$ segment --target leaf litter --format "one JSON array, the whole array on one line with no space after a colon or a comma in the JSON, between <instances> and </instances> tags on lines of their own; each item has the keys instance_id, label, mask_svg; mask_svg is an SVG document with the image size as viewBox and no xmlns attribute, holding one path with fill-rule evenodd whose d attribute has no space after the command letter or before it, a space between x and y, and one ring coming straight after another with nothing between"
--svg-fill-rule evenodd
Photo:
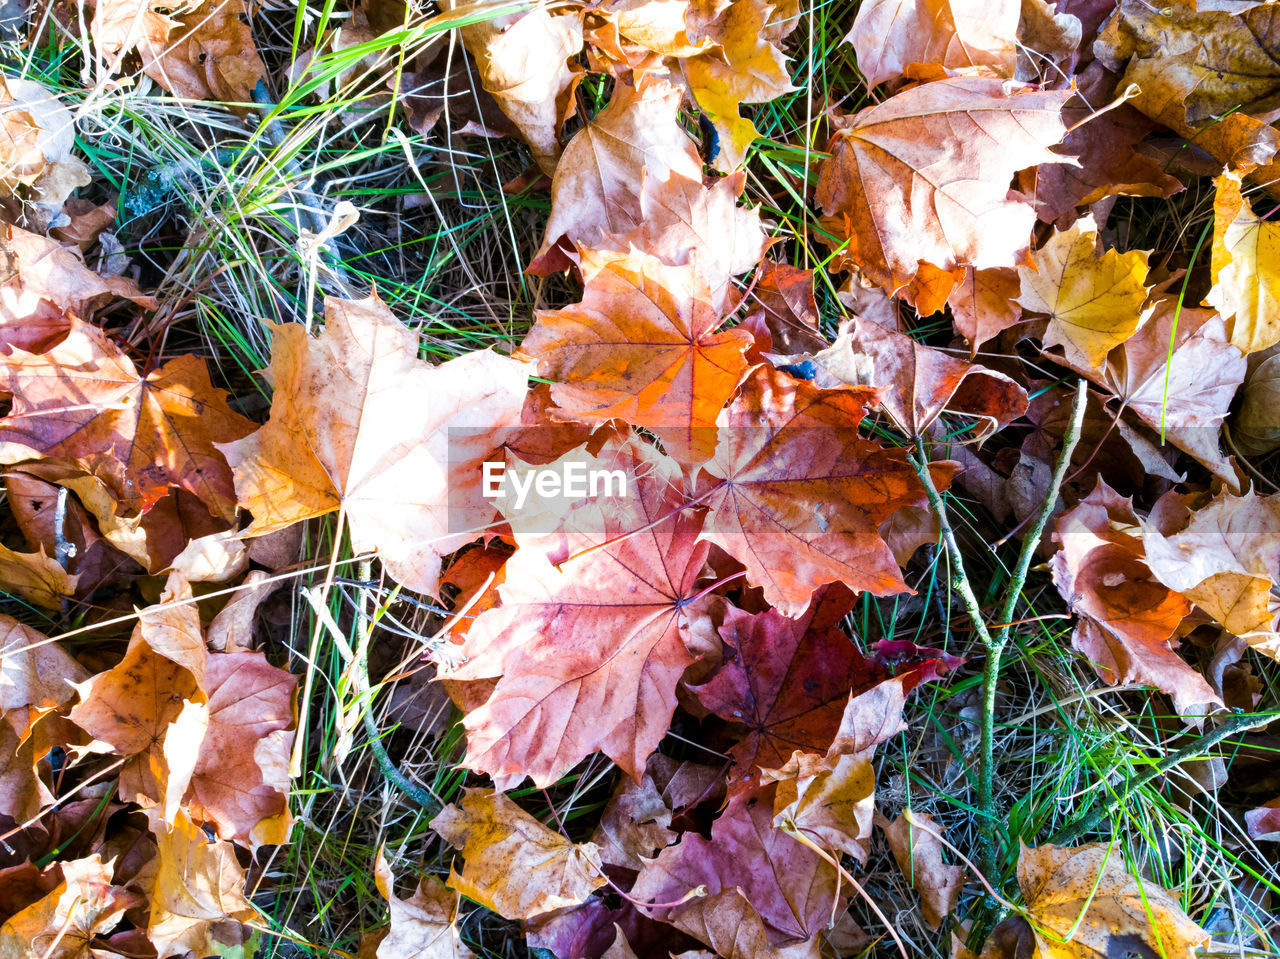
<instances>
[{"instance_id":1,"label":"leaf litter","mask_svg":"<svg viewBox=\"0 0 1280 959\"><path fill-rule=\"evenodd\" d=\"M1279 77L1273 3L861 3L831 24L831 11L761 0L606 0L492 8L363 0L317 22L232 0L35 5L18 39L5 42L81 65L95 88L84 92L10 75L0 87L0 461L5 465L5 543L0 543L0 956L104 959L313 954L844 957L872 951L998 958L1194 954L1221 945L1261 953L1277 939L1273 733L1280 656L1280 414L1274 390L1279 266L1273 204ZM510 172L502 186L521 212L508 289L540 283L511 313L469 275L460 326L424 324L404 285L384 295L345 234L372 210L310 211L274 228L293 231L292 274L271 274L233 349L192 324L187 302L224 270L197 216L172 218L171 196L131 210L186 232L185 261L128 231L111 167L73 135L96 97L152 96L226 131L259 117L278 148L283 113L297 131L319 113L345 122L345 137L375 117L410 160L417 208L463 200L463 158L479 142ZM1014 691L1062 703L1102 699L1139 711L1165 804L1230 808L1236 890L1179 883L1168 835L1135 837L1120 781L1058 770L1065 791L1082 782L1079 810L1039 795L1015 765L1016 729L990 752L995 730L1018 712ZM289 857L316 827L317 770L415 825L388 849L385 824L343 853L361 860L345 884L369 889L336 940L276 893L308 884L307 863ZM1202 232L1191 255L1132 211L1198 202ZM191 187L238 163L232 134L155 182ZM833 55L847 58L835 89L807 87L799 59L833 28ZM1011 623L995 614L1001 579L1012 577ZM1224 929L1222 900L1254 929ZM1010 786L985 794L974 782L1006 776Z\"/></svg>"}]
</instances>

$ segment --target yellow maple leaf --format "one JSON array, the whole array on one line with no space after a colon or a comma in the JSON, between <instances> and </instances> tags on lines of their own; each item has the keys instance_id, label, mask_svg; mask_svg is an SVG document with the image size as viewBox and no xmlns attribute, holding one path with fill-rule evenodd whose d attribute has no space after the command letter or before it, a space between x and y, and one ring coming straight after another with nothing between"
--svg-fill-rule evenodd
<instances>
[{"instance_id":1,"label":"yellow maple leaf","mask_svg":"<svg viewBox=\"0 0 1280 959\"><path fill-rule=\"evenodd\" d=\"M1078 221L1068 230L1055 233L1044 246L1033 254L1034 266L1018 266L1021 294L1016 302L1028 310L1046 314L1051 318L1044 339L1044 346L1062 345L1069 359L1099 370L1109 351L1129 338L1140 325L1142 307L1148 292L1145 281L1148 272L1147 251L1130 251L1123 254L1111 249L1097 256L1097 226L1091 215Z\"/></svg>"},{"instance_id":2,"label":"yellow maple leaf","mask_svg":"<svg viewBox=\"0 0 1280 959\"><path fill-rule=\"evenodd\" d=\"M1255 215L1242 196L1240 175L1228 173L1215 179L1214 230L1211 267L1212 286L1205 300L1226 318L1229 340L1246 354L1260 351L1280 342L1280 224L1267 222Z\"/></svg>"},{"instance_id":3,"label":"yellow maple leaf","mask_svg":"<svg viewBox=\"0 0 1280 959\"><path fill-rule=\"evenodd\" d=\"M725 15L722 26L709 34L722 48L684 61L684 72L697 103L715 127L719 137L719 150L715 157L715 166L726 173L740 166L750 145L759 135L751 120L741 117L739 104L766 102L793 90L786 67L786 57L769 41L767 26L775 7L756 0L737 0Z\"/></svg>"}]
</instances>

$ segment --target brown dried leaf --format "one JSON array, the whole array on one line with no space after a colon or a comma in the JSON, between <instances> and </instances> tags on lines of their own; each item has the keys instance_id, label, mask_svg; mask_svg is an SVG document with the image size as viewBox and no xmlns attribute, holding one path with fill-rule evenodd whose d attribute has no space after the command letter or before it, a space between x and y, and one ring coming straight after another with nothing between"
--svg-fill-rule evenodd
<instances>
[{"instance_id":1,"label":"brown dried leaf","mask_svg":"<svg viewBox=\"0 0 1280 959\"><path fill-rule=\"evenodd\" d=\"M943 827L926 814L916 814L909 810L890 822L882 817L878 823L884 831L897 864L919 894L924 917L930 928L937 930L943 921L956 907L964 881L964 869L958 866L945 864L943 856L943 844L929 829L941 832Z\"/></svg>"},{"instance_id":2,"label":"brown dried leaf","mask_svg":"<svg viewBox=\"0 0 1280 959\"><path fill-rule=\"evenodd\" d=\"M999 0L992 4L979 0L872 0L859 6L852 30L844 40L854 45L859 69L871 87L902 76L909 64L933 64L950 68L985 66L1006 77L1012 77L1016 63L1016 40L1021 10L1020 0Z\"/></svg>"},{"instance_id":3,"label":"brown dried leaf","mask_svg":"<svg viewBox=\"0 0 1280 959\"><path fill-rule=\"evenodd\" d=\"M312 338L300 323L277 327L268 377L275 389L270 420L257 433L222 447L233 469L240 503L255 516L247 535L265 534L341 508L349 524L353 548L362 553L376 549L391 576L408 588L435 595L441 558L470 540L492 518L492 503L482 498L479 460L502 443L502 428L519 426L528 377L527 365L489 351L476 351L434 367L418 359L418 336L396 318L376 295L355 302L328 298L324 333Z\"/></svg>"},{"instance_id":4,"label":"brown dried leaf","mask_svg":"<svg viewBox=\"0 0 1280 959\"><path fill-rule=\"evenodd\" d=\"M1210 937L1187 916L1173 895L1146 879L1132 875L1118 846L1090 844L1072 848L1051 846L1021 847L1016 873L1032 923L1037 950L1046 959L1092 959L1142 948L1172 959L1190 959Z\"/></svg>"},{"instance_id":5,"label":"brown dried leaf","mask_svg":"<svg viewBox=\"0 0 1280 959\"><path fill-rule=\"evenodd\" d=\"M1071 162L1050 150L1067 132L1060 115L1072 91L1041 91L1025 85L988 78L947 78L909 89L853 116L831 140L831 156L820 168L816 199L824 215L822 222L834 237L833 246L849 242L832 263L832 269L858 267L890 293L909 285L923 262L946 272L965 265L981 269L1014 266L1029 241L1036 214L1028 200L1008 188L1015 171L1038 165Z\"/></svg>"}]
</instances>

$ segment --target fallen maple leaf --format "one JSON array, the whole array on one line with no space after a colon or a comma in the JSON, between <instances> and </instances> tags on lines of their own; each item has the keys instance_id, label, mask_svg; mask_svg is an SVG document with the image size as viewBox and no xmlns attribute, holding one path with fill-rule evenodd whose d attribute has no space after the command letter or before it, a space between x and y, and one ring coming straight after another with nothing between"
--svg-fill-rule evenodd
<instances>
[{"instance_id":1,"label":"fallen maple leaf","mask_svg":"<svg viewBox=\"0 0 1280 959\"><path fill-rule=\"evenodd\" d=\"M1269 840L1274 841L1280 838L1280 797L1257 808L1249 810L1245 813L1245 822L1250 837L1256 840Z\"/></svg>"},{"instance_id":2,"label":"fallen maple leaf","mask_svg":"<svg viewBox=\"0 0 1280 959\"><path fill-rule=\"evenodd\" d=\"M691 831L644 866L629 894L642 905L655 903L644 911L722 950L726 944L712 930L749 925L752 912L764 925L769 944L776 946L813 939L824 930L843 899L836 870L824 859L773 825L773 786L756 791L744 791L733 797L711 827L710 839ZM733 896L735 886L749 910ZM703 895L689 896L700 887L706 887ZM726 908L737 914L719 915Z\"/></svg>"},{"instance_id":3,"label":"fallen maple leaf","mask_svg":"<svg viewBox=\"0 0 1280 959\"><path fill-rule=\"evenodd\" d=\"M452 679L473 680L498 677L492 696L464 718L468 742L466 767L489 773L500 786L512 786L528 775L540 786L550 785L578 761L600 749L638 781L649 755L666 733L676 704L676 684L694 657L690 650L698 635L711 629L708 611L719 598L700 594L698 587L707 553L707 544L697 542L702 516L683 507L675 464L636 444L619 450L619 462L630 462L627 497L609 501L614 506L593 529L595 549L582 549L555 567L535 545L524 546L505 564L499 606L478 616L466 634L466 663L444 675Z\"/></svg>"},{"instance_id":4,"label":"fallen maple leaf","mask_svg":"<svg viewBox=\"0 0 1280 959\"><path fill-rule=\"evenodd\" d=\"M1072 91L1041 91L1029 86L990 78L947 78L909 89L844 121L829 146L831 156L820 168L816 196L832 246L842 248L830 265L831 269L857 267L891 293L903 288L915 277L922 261L939 269L1011 267L1028 244L1035 214L1028 200L1008 188L1014 172L1041 164L1072 162L1050 150L1067 132L1060 115Z\"/></svg>"},{"instance_id":5,"label":"fallen maple leaf","mask_svg":"<svg viewBox=\"0 0 1280 959\"><path fill-rule=\"evenodd\" d=\"M69 574L57 560L44 552L43 548L33 553L18 553L0 544L0 590L47 609L59 610L64 602L76 593L78 577Z\"/></svg>"},{"instance_id":6,"label":"fallen maple leaf","mask_svg":"<svg viewBox=\"0 0 1280 959\"><path fill-rule=\"evenodd\" d=\"M1239 175L1224 174L1215 180L1214 227L1211 269L1212 286L1205 299L1227 319L1229 341L1246 354L1261 351L1280 341L1280 240L1280 224L1270 223L1256 216L1242 195Z\"/></svg>"},{"instance_id":7,"label":"fallen maple leaf","mask_svg":"<svg viewBox=\"0 0 1280 959\"><path fill-rule=\"evenodd\" d=\"M746 727L742 741L728 753L734 761L730 771L730 790L753 786L759 781L759 768L778 769L790 762L794 749L825 755L844 726L849 700L893 678L907 691L958 662L935 650L909 644L891 645L869 657L862 655L837 625L852 606L852 595L845 589L832 587L819 593L807 611L798 619L788 619L772 609L755 615L730 608L719 631L725 644L724 660L706 683L689 687L703 707L731 723ZM897 730L896 720L888 716L885 721ZM874 741L850 751L861 752Z\"/></svg>"},{"instance_id":8,"label":"fallen maple leaf","mask_svg":"<svg viewBox=\"0 0 1280 959\"><path fill-rule=\"evenodd\" d=\"M471 959L475 954L462 943L457 924L460 896L434 877L423 876L411 897L401 899L394 893L394 876L380 848L374 869L375 881L379 892L389 903L390 924L385 937L376 945L375 959ZM361 956L366 947L362 943Z\"/></svg>"},{"instance_id":9,"label":"fallen maple leaf","mask_svg":"<svg viewBox=\"0 0 1280 959\"><path fill-rule=\"evenodd\" d=\"M204 360L190 355L178 357L148 375L140 375L128 357L99 330L77 321L63 341L41 355L18 350L0 358L0 389L14 395L12 410L0 422L0 462L13 463L44 457L72 462L104 481L125 510L144 513L175 487L197 496L214 514L233 519L236 505L230 470L215 443L237 440L254 430L252 422L229 409L223 392L212 387Z\"/></svg>"},{"instance_id":10,"label":"fallen maple leaf","mask_svg":"<svg viewBox=\"0 0 1280 959\"><path fill-rule=\"evenodd\" d=\"M521 345L519 355L537 360L539 374L552 379L552 396L560 409L552 415L598 424L615 418L659 432L682 458L705 459L714 450L716 418L745 375L751 336L742 330L717 331L725 318L712 302L712 291L694 266L670 266L642 253L621 254L583 249L581 263L585 286L582 303L558 311L539 311L536 324Z\"/></svg>"},{"instance_id":11,"label":"fallen maple leaf","mask_svg":"<svg viewBox=\"0 0 1280 959\"><path fill-rule=\"evenodd\" d=\"M999 0L995 3L985 3L979 0L872 0L859 6L852 29L844 41L854 45L859 70L870 88L900 77L909 64L934 64L946 67L988 66L1004 76L1012 76L1016 62L1016 41L1021 5L1013 0Z\"/></svg>"},{"instance_id":12,"label":"fallen maple leaf","mask_svg":"<svg viewBox=\"0 0 1280 959\"><path fill-rule=\"evenodd\" d=\"M226 920L248 921L259 914L244 896L245 877L230 843L219 840L211 840L180 811L169 825L151 821L158 848L153 882L149 884L151 908L146 933L159 959L183 955L190 952L203 956L217 952L212 936L213 926Z\"/></svg>"},{"instance_id":13,"label":"fallen maple leaf","mask_svg":"<svg viewBox=\"0 0 1280 959\"><path fill-rule=\"evenodd\" d=\"M818 387L867 386L881 389L880 405L907 436L922 436L943 412L976 421L964 438L979 443L1027 411L1026 391L1004 374L953 357L919 343L908 336L854 316L842 324L834 344L810 356L785 358L788 364L808 362L816 368L811 381Z\"/></svg>"},{"instance_id":14,"label":"fallen maple leaf","mask_svg":"<svg viewBox=\"0 0 1280 959\"><path fill-rule=\"evenodd\" d=\"M255 85L263 80L267 72L253 41L250 19L251 8L245 0L206 0L178 9L155 0L104 0L96 5L90 28L96 47L108 57L108 69L117 71L123 57L136 48L141 57L144 72L171 93L182 97L250 103Z\"/></svg>"},{"instance_id":15,"label":"fallen maple leaf","mask_svg":"<svg viewBox=\"0 0 1280 959\"><path fill-rule=\"evenodd\" d=\"M781 768L762 770L761 783L776 782L773 825L777 828L792 827L835 854L844 853L863 863L867 860L874 803L875 773L869 752L837 756L832 759L797 749Z\"/></svg>"},{"instance_id":16,"label":"fallen maple leaf","mask_svg":"<svg viewBox=\"0 0 1280 959\"><path fill-rule=\"evenodd\" d=\"M704 10L700 4L696 10L690 0L622 0L591 9L586 38L596 54L606 57L605 70L614 73L629 70L639 72L658 58L695 56L713 47L713 41L705 36L695 42L689 35L700 36L706 25L700 21L714 19L728 4L728 0L719 0Z\"/></svg>"},{"instance_id":17,"label":"fallen maple leaf","mask_svg":"<svg viewBox=\"0 0 1280 959\"><path fill-rule=\"evenodd\" d=\"M447 885L509 919L527 919L581 902L606 882L597 848L592 843L576 844L545 827L505 796L488 789L467 788L459 804L446 806L431 822L431 828L463 853L464 867L460 875L452 867Z\"/></svg>"},{"instance_id":18,"label":"fallen maple leaf","mask_svg":"<svg viewBox=\"0 0 1280 959\"><path fill-rule=\"evenodd\" d=\"M572 94L583 72L572 60L583 48L583 27L581 11L553 14L544 9L534 9L520 16L505 15L457 28L468 51L475 58L484 90L493 96L503 113L517 126L543 172L550 176L556 169L559 152L558 129L573 108Z\"/></svg>"},{"instance_id":19,"label":"fallen maple leaf","mask_svg":"<svg viewBox=\"0 0 1280 959\"><path fill-rule=\"evenodd\" d=\"M1101 678L1110 685L1137 682L1155 686L1172 696L1177 713L1185 715L1206 704L1221 705L1221 700L1204 679L1174 651L1173 633L1192 609L1186 598L1159 582L1147 565L1141 525L1129 499L1120 497L1101 478L1089 496L1057 518L1053 539L1062 546L1051 562L1054 583L1079 617L1071 642L1087 655Z\"/></svg>"},{"instance_id":20,"label":"fallen maple leaf","mask_svg":"<svg viewBox=\"0 0 1280 959\"><path fill-rule=\"evenodd\" d=\"M647 860L676 839L676 833L671 830L672 811L650 772L646 770L639 782L629 778L621 778L590 839L599 848L602 863L639 871Z\"/></svg>"},{"instance_id":21,"label":"fallen maple leaf","mask_svg":"<svg viewBox=\"0 0 1280 959\"><path fill-rule=\"evenodd\" d=\"M712 508L701 535L746 565L748 581L763 588L766 600L787 616L802 613L815 589L826 583L842 582L853 590L885 595L908 590L877 527L898 508L924 501L924 491L902 450L883 448L858 436L857 426L877 397L876 391L863 387L823 390L768 367L759 367L747 380L734 402L720 415L716 454L699 475L695 498ZM940 489L949 485L951 470L948 463L931 466Z\"/></svg>"},{"instance_id":22,"label":"fallen maple leaf","mask_svg":"<svg viewBox=\"0 0 1280 959\"><path fill-rule=\"evenodd\" d=\"M1163 296L1148 304L1137 332L1108 355L1100 381L1164 439L1183 450L1235 488L1239 480L1219 449L1219 433L1236 393L1245 378L1248 364L1238 348L1229 342L1222 317L1213 311L1180 306L1177 297Z\"/></svg>"},{"instance_id":23,"label":"fallen maple leaf","mask_svg":"<svg viewBox=\"0 0 1280 959\"><path fill-rule=\"evenodd\" d=\"M1090 959L1140 947L1172 959L1189 959L1210 937L1188 917L1172 894L1142 877L1133 875L1118 847L1094 843L1073 848L1048 845L1034 848L1023 845L1018 859L1017 877L1031 924L1038 955L1044 959Z\"/></svg>"},{"instance_id":24,"label":"fallen maple leaf","mask_svg":"<svg viewBox=\"0 0 1280 959\"><path fill-rule=\"evenodd\" d=\"M375 295L360 301L326 300L326 325L320 337L311 337L300 323L277 327L268 377L275 389L270 419L259 431L237 442L220 445L233 469L239 502L255 517L245 535L262 535L341 508L345 515L356 552L376 550L391 576L407 588L435 595L441 558L477 536L492 515L492 505L481 497L480 459L502 444L502 428L519 426L528 378L526 365L488 351L477 351L434 367L418 359L418 338Z\"/></svg>"},{"instance_id":25,"label":"fallen maple leaf","mask_svg":"<svg viewBox=\"0 0 1280 959\"><path fill-rule=\"evenodd\" d=\"M1276 135L1266 127L1280 116L1280 69L1276 62L1277 23L1266 4L1212 8L1187 0L1177 0L1161 8L1144 6L1141 0L1122 0L1100 33L1094 50L1104 65L1122 74L1121 86L1137 85L1134 105L1147 115L1195 141L1227 166L1246 168L1267 163L1276 151Z\"/></svg>"},{"instance_id":26,"label":"fallen maple leaf","mask_svg":"<svg viewBox=\"0 0 1280 959\"><path fill-rule=\"evenodd\" d=\"M548 219L542 245L528 267L530 274L547 275L567 268L577 261L576 246L597 247L606 234L624 235L641 225L640 194L644 184L652 180L664 181L675 174L700 182L703 168L693 143L676 118L681 91L664 79L642 74L631 82L618 81L608 105L571 139L556 167L552 185L552 210Z\"/></svg>"},{"instance_id":27,"label":"fallen maple leaf","mask_svg":"<svg viewBox=\"0 0 1280 959\"><path fill-rule=\"evenodd\" d=\"M728 173L741 166L748 148L759 135L752 121L741 116L740 104L767 102L792 91L786 57L775 44L768 28L779 7L762 0L734 0L724 15L708 25L704 35L718 44L717 49L680 62L692 96L716 129L717 142L711 158L717 169ZM797 18L789 23L785 33L794 28Z\"/></svg>"},{"instance_id":28,"label":"fallen maple leaf","mask_svg":"<svg viewBox=\"0 0 1280 959\"><path fill-rule=\"evenodd\" d=\"M753 280L754 287L748 307L749 317L760 315L771 340L771 350L782 353L817 352L829 345L821 333L819 312L814 293L814 274L812 270L801 269L771 260L764 260Z\"/></svg>"},{"instance_id":29,"label":"fallen maple leaf","mask_svg":"<svg viewBox=\"0 0 1280 959\"><path fill-rule=\"evenodd\" d=\"M29 706L39 709L63 705L75 697L74 684L89 679L89 673L59 646L37 631L7 616L0 616L0 713Z\"/></svg>"},{"instance_id":30,"label":"fallen maple leaf","mask_svg":"<svg viewBox=\"0 0 1280 959\"><path fill-rule=\"evenodd\" d=\"M146 806L166 805L174 793L180 797L192 772L203 731L178 722L186 706L203 699L196 679L189 669L155 652L140 635L135 634L121 663L76 686L81 700L69 713L70 720L94 738L96 743L126 760L120 769L118 790L122 799Z\"/></svg>"},{"instance_id":31,"label":"fallen maple leaf","mask_svg":"<svg viewBox=\"0 0 1280 959\"><path fill-rule=\"evenodd\" d=\"M1147 253L1143 251L1120 253L1111 248L1098 256L1097 225L1091 215L1081 219L1068 230L1056 232L1041 248L1032 253L1033 266L1018 266L1022 292L1017 301L1024 309L1049 315L1049 326L1044 337L1045 346L1062 345L1069 360L1092 369L1099 369L1110 350L1134 335L1141 318L1141 308L1147 297Z\"/></svg>"}]
</instances>

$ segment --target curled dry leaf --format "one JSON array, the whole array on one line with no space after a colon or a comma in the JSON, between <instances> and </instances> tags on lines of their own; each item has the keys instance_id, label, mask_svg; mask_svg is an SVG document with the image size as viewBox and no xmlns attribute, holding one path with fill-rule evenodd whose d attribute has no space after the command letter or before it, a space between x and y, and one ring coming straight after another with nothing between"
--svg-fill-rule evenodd
<instances>
[{"instance_id":1,"label":"curled dry leaf","mask_svg":"<svg viewBox=\"0 0 1280 959\"><path fill-rule=\"evenodd\" d=\"M0 189L10 193L18 182L30 185L33 207L26 217L39 229L44 230L52 222L67 221L61 214L63 206L74 189L91 183L88 167L73 154L75 135L75 118L69 109L60 102L54 91L31 79L0 78L0 167ZM26 131L33 126L37 132L32 142ZM29 170L37 170L37 175L29 180Z\"/></svg>"},{"instance_id":2,"label":"curled dry leaf","mask_svg":"<svg viewBox=\"0 0 1280 959\"><path fill-rule=\"evenodd\" d=\"M560 152L558 137L560 126L573 108L572 95L583 70L571 61L582 49L583 27L581 11L555 15L538 7L512 20L510 16L502 16L458 28L467 51L475 58L484 90L493 96L503 113L516 125L542 171L548 175L555 173Z\"/></svg>"},{"instance_id":3,"label":"curled dry leaf","mask_svg":"<svg viewBox=\"0 0 1280 959\"><path fill-rule=\"evenodd\" d=\"M470 541L489 522L493 507L481 497L480 459L502 444L503 429L519 425L528 375L527 365L488 351L477 351L434 367L418 359L418 338L375 295L360 301L326 300L326 325L320 337L311 337L300 323L276 328L268 377L275 389L270 419L259 431L237 442L220 445L233 469L239 503L255 517L246 535L271 533L303 520L341 509L350 525L353 548L358 552L376 550L392 577L405 586L432 595L437 592L441 557Z\"/></svg>"},{"instance_id":4,"label":"curled dry leaf","mask_svg":"<svg viewBox=\"0 0 1280 959\"><path fill-rule=\"evenodd\" d=\"M615 790L592 836L592 842L599 848L602 863L640 871L646 861L675 840L677 834L671 830L672 811L650 772L646 771L638 782L624 777Z\"/></svg>"},{"instance_id":5,"label":"curled dry leaf","mask_svg":"<svg viewBox=\"0 0 1280 959\"><path fill-rule=\"evenodd\" d=\"M1072 91L1042 91L1026 85L989 78L949 78L913 87L846 120L829 145L831 156L820 168L816 197L833 246L842 246L831 269L857 267L891 293L904 287L916 276L922 262L946 272L965 265L981 269L1013 266L1029 242L1035 215L1031 202L1008 188L1015 172L1042 164L1072 162L1049 149L1067 133L1060 114Z\"/></svg>"},{"instance_id":6,"label":"curled dry leaf","mask_svg":"<svg viewBox=\"0 0 1280 959\"><path fill-rule=\"evenodd\" d=\"M1097 223L1088 215L1068 230L1057 232L1032 256L1033 266L1018 266L1022 293L1017 302L1025 309L1049 315L1049 327L1044 338L1044 346L1062 345L1069 361L1098 370L1111 349L1128 339L1137 330L1148 291L1145 281L1148 271L1146 251L1120 253L1111 248L1098 255Z\"/></svg>"},{"instance_id":7,"label":"curled dry leaf","mask_svg":"<svg viewBox=\"0 0 1280 959\"><path fill-rule=\"evenodd\" d=\"M1276 151L1277 136L1267 125L1280 117L1280 67L1275 54L1280 46L1280 23L1266 4L1249 4L1244 10L1208 9L1192 0L1177 0L1162 7L1145 5L1141 0L1121 0L1099 35L1095 50L1100 60L1113 71L1123 69L1120 87L1136 84L1140 91L1133 102L1142 112L1187 137L1195 137L1197 145L1228 166L1247 168L1267 163Z\"/></svg>"},{"instance_id":8,"label":"curled dry leaf","mask_svg":"<svg viewBox=\"0 0 1280 959\"><path fill-rule=\"evenodd\" d=\"M1250 370L1244 385L1241 404L1231 423L1232 437L1242 453L1252 456L1264 455L1280 447L1280 356L1270 355Z\"/></svg>"},{"instance_id":9,"label":"curled dry leaf","mask_svg":"<svg viewBox=\"0 0 1280 959\"><path fill-rule=\"evenodd\" d=\"M1006 77L1012 77L1016 63L1016 42L1021 9L1019 0L999 0L991 4L974 0L872 0L861 5L846 41L853 44L859 69L871 87L903 76L908 64L933 64L949 68L985 66Z\"/></svg>"},{"instance_id":10,"label":"curled dry leaf","mask_svg":"<svg viewBox=\"0 0 1280 959\"><path fill-rule=\"evenodd\" d=\"M847 854L863 864L867 860L874 804L875 773L869 752L828 757L796 750L782 768L761 770L762 783L776 782L773 823L776 829L789 824L834 854Z\"/></svg>"},{"instance_id":11,"label":"curled dry leaf","mask_svg":"<svg viewBox=\"0 0 1280 959\"><path fill-rule=\"evenodd\" d=\"M144 309L152 310L158 306L156 298L141 293L133 282L119 276L102 276L90 270L74 249L12 225L5 225L0 230L0 283L0 352L9 353L15 348L34 353L44 353L61 341L72 328L72 318L85 319L117 297L130 300Z\"/></svg>"},{"instance_id":12,"label":"curled dry leaf","mask_svg":"<svg viewBox=\"0 0 1280 959\"><path fill-rule=\"evenodd\" d=\"M1048 845L1034 848L1022 845L1017 866L1017 879L1029 914L1037 952L1044 959L1088 959L1141 947L1171 959L1190 959L1210 936L1189 918L1171 893L1139 876L1132 875L1118 846L1090 844L1072 848Z\"/></svg>"},{"instance_id":13,"label":"curled dry leaf","mask_svg":"<svg viewBox=\"0 0 1280 959\"><path fill-rule=\"evenodd\" d=\"M1174 650L1174 632L1191 610L1191 602L1156 579L1146 561L1141 524L1129 499L1120 497L1101 478L1093 491L1081 503L1057 517L1053 539L1061 546L1051 561L1054 583L1079 618L1072 639L1073 645L1087 656L1102 679L1110 684L1137 682L1154 686L1171 695L1178 714L1186 715L1207 705L1221 705L1221 700L1201 675L1189 666Z\"/></svg>"},{"instance_id":14,"label":"curled dry leaf","mask_svg":"<svg viewBox=\"0 0 1280 959\"><path fill-rule=\"evenodd\" d=\"M827 927L834 908L846 894L838 890L838 874L828 862L773 824L773 786L758 791L737 793L712 825L709 839L693 832L684 833L679 843L668 847L645 865L629 894L641 903L665 904L648 908L646 912L708 943L724 956L742 953L721 951L755 921L763 923L766 940L774 946L814 939ZM787 869L773 868L774 863L787 863ZM742 930L728 937L722 934L729 930ZM689 895L704 886L703 895Z\"/></svg>"},{"instance_id":15,"label":"curled dry leaf","mask_svg":"<svg viewBox=\"0 0 1280 959\"><path fill-rule=\"evenodd\" d=\"M1143 524L1143 540L1148 565L1160 582L1182 594L1227 629L1267 656L1280 661L1280 635L1276 631L1276 615L1272 608L1271 589L1280 576L1280 494L1262 497L1251 491L1240 497L1225 492L1191 514L1182 529L1168 534L1151 520Z\"/></svg>"},{"instance_id":16,"label":"curled dry leaf","mask_svg":"<svg viewBox=\"0 0 1280 959\"><path fill-rule=\"evenodd\" d=\"M809 362L816 368L812 381L818 387L867 386L883 390L879 405L908 436L922 436L944 411L974 423L963 439L979 443L1027 411L1027 392L1004 374L958 359L917 342L909 336L854 316L842 324L836 340L829 348L807 357L786 357L788 363Z\"/></svg>"},{"instance_id":17,"label":"curled dry leaf","mask_svg":"<svg viewBox=\"0 0 1280 959\"><path fill-rule=\"evenodd\" d=\"M122 59L135 48L141 57L144 72L171 93L181 97L250 103L254 87L265 78L266 70L255 46L250 21L251 8L247 0L204 0L180 9L154 0L104 0L96 5L90 31L95 44L106 57L109 72L118 72Z\"/></svg>"},{"instance_id":18,"label":"curled dry leaf","mask_svg":"<svg viewBox=\"0 0 1280 959\"><path fill-rule=\"evenodd\" d=\"M575 844L547 828L506 797L490 789L468 788L459 804L446 806L432 821L431 828L461 852L465 864L460 875L452 866L447 885L509 919L526 919L580 903L606 882L597 848L593 843Z\"/></svg>"},{"instance_id":19,"label":"curled dry leaf","mask_svg":"<svg viewBox=\"0 0 1280 959\"><path fill-rule=\"evenodd\" d=\"M32 904L9 918L0 928L0 954L9 959L105 959L117 955L104 938L119 924L127 910L141 904L141 897L136 893L112 884L112 864L103 862L97 853L85 858L60 862L61 880L54 889Z\"/></svg>"},{"instance_id":20,"label":"curled dry leaf","mask_svg":"<svg viewBox=\"0 0 1280 959\"><path fill-rule=\"evenodd\" d=\"M964 881L964 871L961 867L944 863L943 844L934 833L942 831L943 827L935 822L930 815L913 813L909 810L892 821L882 819L879 823L884 832L898 866L920 895L923 914L931 929L937 930L943 921L956 907Z\"/></svg>"},{"instance_id":21,"label":"curled dry leaf","mask_svg":"<svg viewBox=\"0 0 1280 959\"><path fill-rule=\"evenodd\" d=\"M812 270L802 269L771 260L764 260L754 278L754 288L747 307L750 316L760 311L769 334L773 351L783 353L817 352L829 345L819 330L820 317L814 294L814 274Z\"/></svg>"},{"instance_id":22,"label":"curled dry leaf","mask_svg":"<svg viewBox=\"0 0 1280 959\"><path fill-rule=\"evenodd\" d=\"M462 942L457 925L460 895L433 877L423 876L412 896L401 900L394 892L394 876L380 848L375 865L375 882L380 893L389 903L390 925L386 935L378 944L375 953L376 959L471 959L475 955Z\"/></svg>"},{"instance_id":23,"label":"curled dry leaf","mask_svg":"<svg viewBox=\"0 0 1280 959\"><path fill-rule=\"evenodd\" d=\"M198 497L215 516L235 517L235 499L230 469L215 444L234 441L253 431L253 423L229 409L224 392L213 387L204 361L192 355L181 356L142 376L125 353L96 328L76 321L64 340L45 353L36 354L17 349L0 359L0 389L15 396L10 414L0 420L0 462L13 463L47 457L72 462L103 481L124 510L133 513L150 509L174 487Z\"/></svg>"}]
</instances>

